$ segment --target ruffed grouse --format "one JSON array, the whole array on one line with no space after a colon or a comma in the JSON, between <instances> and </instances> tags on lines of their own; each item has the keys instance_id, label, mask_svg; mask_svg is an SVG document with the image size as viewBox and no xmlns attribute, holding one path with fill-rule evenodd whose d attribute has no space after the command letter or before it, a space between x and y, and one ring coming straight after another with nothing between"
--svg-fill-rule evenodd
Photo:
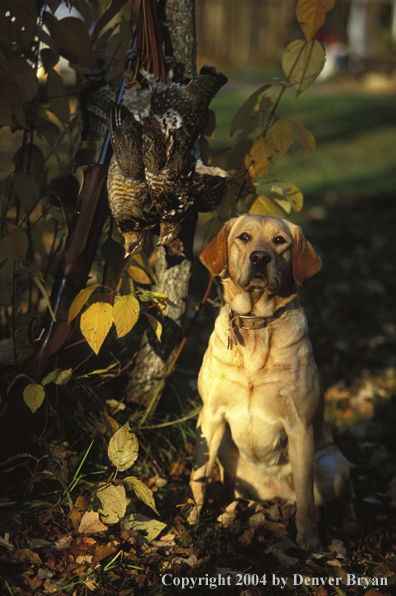
<instances>
[{"instance_id":1,"label":"ruffed grouse","mask_svg":"<svg viewBox=\"0 0 396 596\"><path fill-rule=\"evenodd\" d=\"M172 256L182 254L183 246L178 236L183 222L194 203L197 210L208 210L220 202L227 174L218 168L205 167L194 153L194 147L205 128L209 117L209 104L217 92L228 80L225 75L208 66L204 66L197 78L185 84L165 83L140 68L142 82L125 90L121 105L116 105L110 112L110 137L114 152L109 169L108 180L108 192L110 209L125 240L126 256L141 251L146 234L150 231L159 233L159 244L165 245Z\"/></svg>"}]
</instances>

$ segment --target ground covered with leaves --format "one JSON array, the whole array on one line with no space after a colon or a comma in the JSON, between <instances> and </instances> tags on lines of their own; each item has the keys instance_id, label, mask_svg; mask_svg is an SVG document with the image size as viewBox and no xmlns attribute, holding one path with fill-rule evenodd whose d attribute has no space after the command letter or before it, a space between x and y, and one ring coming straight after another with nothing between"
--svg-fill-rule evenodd
<instances>
[{"instance_id":1,"label":"ground covered with leaves","mask_svg":"<svg viewBox=\"0 0 396 596\"><path fill-rule=\"evenodd\" d=\"M1 594L23 595L59 593L132 596L182 593L193 588L197 594L243 594L247 596L308 593L320 596L339 594L393 594L396 586L396 466L394 437L396 424L396 327L394 316L396 238L394 228L396 209L392 196L362 201L332 201L318 219L315 209L304 225L305 232L323 259L323 271L306 283L301 298L310 322L310 333L324 386L328 420L338 444L352 464L356 520L331 509L318 511L323 552L308 554L295 545L295 506L279 500L257 504L244 501L230 502L214 471L204 515L198 525L191 528L187 522L189 503L188 482L194 454L194 417L174 425L154 428L159 424L194 414L200 406L194 382L216 312L216 287L193 333L153 420L135 430L139 443L139 456L131 471L140 482L152 489L158 515L127 489L127 512L121 523L107 524L99 517L104 504L98 501L98 487L109 480L111 469L107 449L110 436L130 418L133 427L136 414L129 405L122 404L123 377L75 380L73 386L55 387L45 412L37 414L26 453L5 466L11 471L2 480L0 555ZM198 300L205 288L205 271L198 269L193 294ZM130 474L129 470L119 475L120 481Z\"/></svg>"}]
</instances>

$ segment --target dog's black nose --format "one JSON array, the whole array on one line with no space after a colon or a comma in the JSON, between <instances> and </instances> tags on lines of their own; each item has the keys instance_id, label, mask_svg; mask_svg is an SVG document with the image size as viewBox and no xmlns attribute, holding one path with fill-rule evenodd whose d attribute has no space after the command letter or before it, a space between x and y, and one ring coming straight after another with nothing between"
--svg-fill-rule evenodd
<instances>
[{"instance_id":1,"label":"dog's black nose","mask_svg":"<svg viewBox=\"0 0 396 596\"><path fill-rule=\"evenodd\" d=\"M254 250L250 255L250 260L253 265L257 267L265 267L271 260L271 256L268 252L259 250Z\"/></svg>"}]
</instances>

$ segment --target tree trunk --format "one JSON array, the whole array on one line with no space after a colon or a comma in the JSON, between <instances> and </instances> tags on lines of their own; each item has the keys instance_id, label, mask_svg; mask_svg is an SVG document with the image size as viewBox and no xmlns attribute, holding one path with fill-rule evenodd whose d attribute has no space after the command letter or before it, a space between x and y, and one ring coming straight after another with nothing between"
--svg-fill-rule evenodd
<instances>
[{"instance_id":1,"label":"tree trunk","mask_svg":"<svg viewBox=\"0 0 396 596\"><path fill-rule=\"evenodd\" d=\"M156 285L154 291L166 294L176 307L167 306L163 321L162 341L159 342L151 328L145 332L127 390L127 399L141 404L146 410L146 415L153 412L161 396L163 387L162 380L172 362L182 338L193 256L193 243L197 218L197 214L193 214L184 222L181 235L185 257L167 257L164 247L158 247L156 269ZM165 7L166 21L176 62L184 65L184 75L191 78L196 76L195 4L195 0L167 0Z\"/></svg>"}]
</instances>

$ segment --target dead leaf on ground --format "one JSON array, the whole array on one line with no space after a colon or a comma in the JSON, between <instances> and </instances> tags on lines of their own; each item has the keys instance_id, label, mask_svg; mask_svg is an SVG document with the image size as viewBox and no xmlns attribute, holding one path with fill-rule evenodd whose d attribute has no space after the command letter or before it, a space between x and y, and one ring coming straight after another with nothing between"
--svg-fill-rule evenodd
<instances>
[{"instance_id":1,"label":"dead leaf on ground","mask_svg":"<svg viewBox=\"0 0 396 596\"><path fill-rule=\"evenodd\" d=\"M119 546L119 542L113 541L103 545L97 544L93 558L93 563L96 563L112 555L117 552Z\"/></svg>"},{"instance_id":2,"label":"dead leaf on ground","mask_svg":"<svg viewBox=\"0 0 396 596\"><path fill-rule=\"evenodd\" d=\"M78 530L80 534L94 534L102 532L107 530L107 526L106 526L100 521L98 512L90 511L91 512L86 512L83 516Z\"/></svg>"}]
</instances>

